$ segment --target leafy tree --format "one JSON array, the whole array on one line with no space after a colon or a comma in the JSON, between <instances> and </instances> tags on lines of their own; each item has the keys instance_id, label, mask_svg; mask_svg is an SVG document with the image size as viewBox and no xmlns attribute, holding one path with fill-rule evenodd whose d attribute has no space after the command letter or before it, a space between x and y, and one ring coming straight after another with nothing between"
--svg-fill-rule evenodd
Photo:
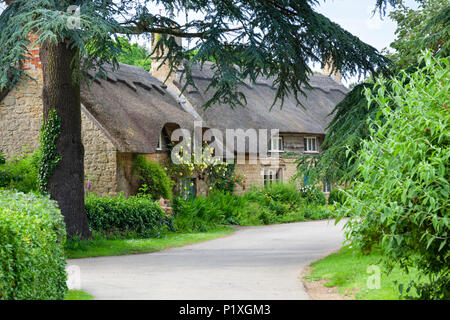
<instances>
[{"instance_id":1,"label":"leafy tree","mask_svg":"<svg viewBox=\"0 0 450 320\"><path fill-rule=\"evenodd\" d=\"M370 135L370 139L365 140L357 155L360 159L357 168L357 178L347 193L347 199L340 209L341 215L351 217L347 223L347 238L355 246L363 250L369 250L376 245L381 245L387 263L392 264L397 263L407 271L412 267L416 267L425 278L413 284L420 298L431 299L450 299L450 291L449 203L450 195L450 113L448 108L450 104L450 62L448 58L435 59L429 52L424 57L425 67L411 74L404 72L401 79L378 79L375 90L365 90L369 105L378 104L380 112L373 121L368 121Z\"/></svg>"},{"instance_id":2,"label":"leafy tree","mask_svg":"<svg viewBox=\"0 0 450 320\"><path fill-rule=\"evenodd\" d=\"M126 64L138 66L142 68L147 71L149 71L151 67L150 52L145 47L138 44L137 43L131 44L128 38L124 37L119 37L117 46L123 50L124 52L118 56L118 62L124 63Z\"/></svg>"},{"instance_id":3,"label":"leafy tree","mask_svg":"<svg viewBox=\"0 0 450 320\"><path fill-rule=\"evenodd\" d=\"M427 0L420 4L418 9L414 10L402 5L397 9L392 11L388 16L397 23L396 40L389 45L397 51L390 56L398 68L407 68L411 65L416 64L420 55L422 50L428 49L435 55L446 57L450 55L450 5L448 0Z\"/></svg>"},{"instance_id":4,"label":"leafy tree","mask_svg":"<svg viewBox=\"0 0 450 320\"><path fill-rule=\"evenodd\" d=\"M303 156L298 159L298 172L296 177L302 179L306 171L311 180L316 182L325 179L338 184L345 184L354 179L356 166L358 158L353 156L360 150L362 140L369 138L370 134L367 124L367 119L375 119L380 110L377 104L369 105L364 92L368 89L374 90L375 84L371 76L367 81L354 85L343 101L337 105L331 114L333 118L327 129L327 134L322 146L324 151L315 156ZM416 72L418 65L418 58L422 50L429 49L435 57L448 57L450 53L449 49L450 39L450 8L447 0L431 0L429 1L418 1L422 4L415 11L400 4L399 10L395 10L389 14L399 24L396 31L397 39L390 45L398 51L389 57L396 63L392 67L392 74L396 74L399 79L403 77L403 72L398 72L401 68L410 73ZM388 84L387 90L391 90Z\"/></svg>"},{"instance_id":5,"label":"leafy tree","mask_svg":"<svg viewBox=\"0 0 450 320\"><path fill-rule=\"evenodd\" d=\"M143 0L139 1L69 0L5 0L9 5L0 16L0 66L0 90L13 86L27 75L21 66L27 58L30 45L29 34L35 34L41 47L40 53L43 71L43 107L45 122L50 110L54 109L61 119L61 131L57 144L58 154L62 157L48 182L47 190L58 202L64 216L69 237L77 234L87 238L90 234L84 210L83 169L83 147L81 138L80 82L87 79L86 70L97 70L96 78L105 75L104 63L110 63L116 67L119 57L124 52L117 47L117 36L160 33L154 50L165 51L165 59L172 67L183 62L186 54L172 36L195 39L196 43L192 50L198 50L192 59L184 64L186 86L194 83L190 71L193 63L199 63L213 58L216 63L210 87L216 89L214 96L206 105L216 102L234 105L245 105L245 96L237 89L245 77L253 81L259 76L273 77L276 88L276 101L283 101L287 95L294 95L297 99L308 83L308 77L311 73L308 63L333 61L334 68L344 74L353 75L361 72L373 72L384 67L389 61L373 48L314 10L317 0L294 1L290 0L242 0L238 1L196 0ZM174 16L188 11L200 13L205 17L188 21L181 25L175 21ZM156 4L163 4L166 14L152 14L147 7ZM67 22L74 22L74 14L68 9L70 5L79 5L79 25ZM388 3L396 5L398 0L376 0L376 5L383 11Z\"/></svg>"}]
</instances>

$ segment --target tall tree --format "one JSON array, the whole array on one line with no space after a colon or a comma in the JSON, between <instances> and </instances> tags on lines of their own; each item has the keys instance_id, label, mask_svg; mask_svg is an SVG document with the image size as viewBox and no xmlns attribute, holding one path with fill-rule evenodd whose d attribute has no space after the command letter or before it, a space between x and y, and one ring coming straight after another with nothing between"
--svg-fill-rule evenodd
<instances>
[{"instance_id":1,"label":"tall tree","mask_svg":"<svg viewBox=\"0 0 450 320\"><path fill-rule=\"evenodd\" d=\"M365 93L367 89L374 92L378 89L374 81L374 77L370 77L367 81L356 85L347 95L343 101L336 106L332 113L333 118L329 125L323 146L325 150L316 156L303 156L298 159L297 177L302 178L308 171L309 181L318 181L326 179L338 184L346 183L354 180L358 161L356 155L360 149L362 140L366 139L370 136L368 120L376 118L380 110L377 104L368 104ZM388 15L397 22L396 38L391 45L395 52L387 55L393 62L390 75L402 80L404 74L399 70L404 70L408 73L416 72L419 59L423 50L428 50L436 57L448 57L450 53L450 6L447 0L426 0L421 2L416 10L407 7L400 2L399 7ZM391 90L390 85L386 89Z\"/></svg>"},{"instance_id":2,"label":"tall tree","mask_svg":"<svg viewBox=\"0 0 450 320\"><path fill-rule=\"evenodd\" d=\"M388 60L371 47L314 10L319 0L239 0L143 0L139 1L71 0L17 0L6 1L9 5L0 16L0 89L13 86L26 74L20 65L27 58L30 42L27 37L32 33L38 36L37 42L42 46L41 54L44 76L44 117L48 116L50 110L54 109L61 119L61 134L57 142L58 150L62 157L48 182L48 189L52 197L58 201L66 222L69 236L77 234L87 238L89 233L83 209L83 149L81 141L79 81L87 81L86 70L96 70L98 77L105 75L104 63L110 63L117 68L117 60L122 51L117 46L117 36L159 33L163 35L156 41L155 50L165 48L165 58L172 68L181 63L187 54L171 35L194 39L193 58L184 64L186 85L195 85L190 72L193 63L200 63L212 59L216 62L210 88L216 89L215 95L206 105L216 102L227 103L233 106L245 105L245 97L237 88L247 78L254 82L258 76L273 77L276 90L275 101L283 101L288 94L298 99L308 85L308 80L312 72L308 65L311 61L323 63L332 60L334 69L345 75L378 71L388 65ZM174 16L194 12L201 15L203 19L192 19L183 24L178 24ZM376 0L376 6L383 11L388 3L395 5L399 0ZM163 5L165 14L152 14L148 7L156 4ZM79 6L78 16L70 9L72 5Z\"/></svg>"}]
</instances>

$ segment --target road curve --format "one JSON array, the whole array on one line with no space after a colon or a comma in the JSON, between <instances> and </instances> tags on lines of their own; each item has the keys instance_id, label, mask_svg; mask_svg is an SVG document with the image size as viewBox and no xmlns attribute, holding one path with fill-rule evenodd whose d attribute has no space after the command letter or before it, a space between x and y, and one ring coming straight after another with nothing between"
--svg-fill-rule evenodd
<instances>
[{"instance_id":1,"label":"road curve","mask_svg":"<svg viewBox=\"0 0 450 320\"><path fill-rule=\"evenodd\" d=\"M68 260L68 266L75 265L80 266L81 276L81 289L91 294L97 299L160 299L164 300L177 299L222 299L227 300L264 299L310 299L299 278L302 269L313 261L340 247L343 239L342 222L336 226L333 221L313 221L257 227L244 227L229 236L205 242L147 254L79 259Z\"/></svg>"}]
</instances>

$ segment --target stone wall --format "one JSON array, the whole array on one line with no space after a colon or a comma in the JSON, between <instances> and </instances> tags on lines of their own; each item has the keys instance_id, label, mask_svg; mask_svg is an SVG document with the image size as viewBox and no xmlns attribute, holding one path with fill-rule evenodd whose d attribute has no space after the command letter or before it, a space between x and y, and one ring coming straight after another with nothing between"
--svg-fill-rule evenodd
<instances>
[{"instance_id":1,"label":"stone wall","mask_svg":"<svg viewBox=\"0 0 450 320\"><path fill-rule=\"evenodd\" d=\"M24 78L23 83L18 83L18 87L11 90L5 98L0 103L0 151L4 153L7 159L15 155L20 155L26 150L33 150L39 147L40 128L42 123L42 71L34 69L28 71L29 75L33 77L36 81Z\"/></svg>"},{"instance_id":2,"label":"stone wall","mask_svg":"<svg viewBox=\"0 0 450 320\"><path fill-rule=\"evenodd\" d=\"M95 122L88 114L87 111L83 110L82 115L82 138L85 151L84 165L85 169L85 185L89 181L92 186L92 192L100 196L108 195L113 196L119 191L117 177L117 150L111 142Z\"/></svg>"},{"instance_id":3,"label":"stone wall","mask_svg":"<svg viewBox=\"0 0 450 320\"><path fill-rule=\"evenodd\" d=\"M42 73L35 61L27 67L28 74L37 80L24 79L22 83L18 83L18 87L10 91L7 95L0 103L0 151L4 153L7 159L16 155L20 155L27 151L31 151L36 150L39 146L40 129L42 122ZM103 196L107 194L113 195L117 193L116 152L114 147L110 141L92 120L87 116L85 112L82 112L82 133L83 143L85 147L85 176L93 184L93 192L99 195Z\"/></svg>"}]
</instances>

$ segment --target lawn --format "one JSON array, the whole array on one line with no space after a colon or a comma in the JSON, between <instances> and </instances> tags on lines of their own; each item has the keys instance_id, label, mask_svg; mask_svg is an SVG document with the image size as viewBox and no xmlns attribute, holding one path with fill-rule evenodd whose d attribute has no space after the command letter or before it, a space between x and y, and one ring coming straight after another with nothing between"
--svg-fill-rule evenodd
<instances>
[{"instance_id":1,"label":"lawn","mask_svg":"<svg viewBox=\"0 0 450 320\"><path fill-rule=\"evenodd\" d=\"M111 256L154 252L174 247L178 247L199 242L215 239L232 233L235 229L228 226L221 226L211 231L194 233L170 233L161 238L135 239L100 240L81 240L68 242L65 249L65 254L68 259L104 256Z\"/></svg>"},{"instance_id":2,"label":"lawn","mask_svg":"<svg viewBox=\"0 0 450 320\"><path fill-rule=\"evenodd\" d=\"M339 293L349 295L356 289L354 296L356 300L395 300L399 299L399 291L395 281L399 283L403 283L406 287L409 282L417 277L415 270L410 270L410 274L406 274L396 266L388 275L385 267L380 263L381 255L379 251L375 250L369 255L358 255L350 246L345 246L338 253L332 254L322 259L311 264L312 270L310 274L304 277L306 280L313 281L326 279L325 287L337 287ZM380 289L372 289L368 287L368 279L374 275L373 271L370 271L369 266L375 266L379 267L381 272L380 285Z\"/></svg>"},{"instance_id":3,"label":"lawn","mask_svg":"<svg viewBox=\"0 0 450 320\"><path fill-rule=\"evenodd\" d=\"M69 290L66 295L64 299L65 300L93 300L93 296L83 291L79 290Z\"/></svg>"}]
</instances>

